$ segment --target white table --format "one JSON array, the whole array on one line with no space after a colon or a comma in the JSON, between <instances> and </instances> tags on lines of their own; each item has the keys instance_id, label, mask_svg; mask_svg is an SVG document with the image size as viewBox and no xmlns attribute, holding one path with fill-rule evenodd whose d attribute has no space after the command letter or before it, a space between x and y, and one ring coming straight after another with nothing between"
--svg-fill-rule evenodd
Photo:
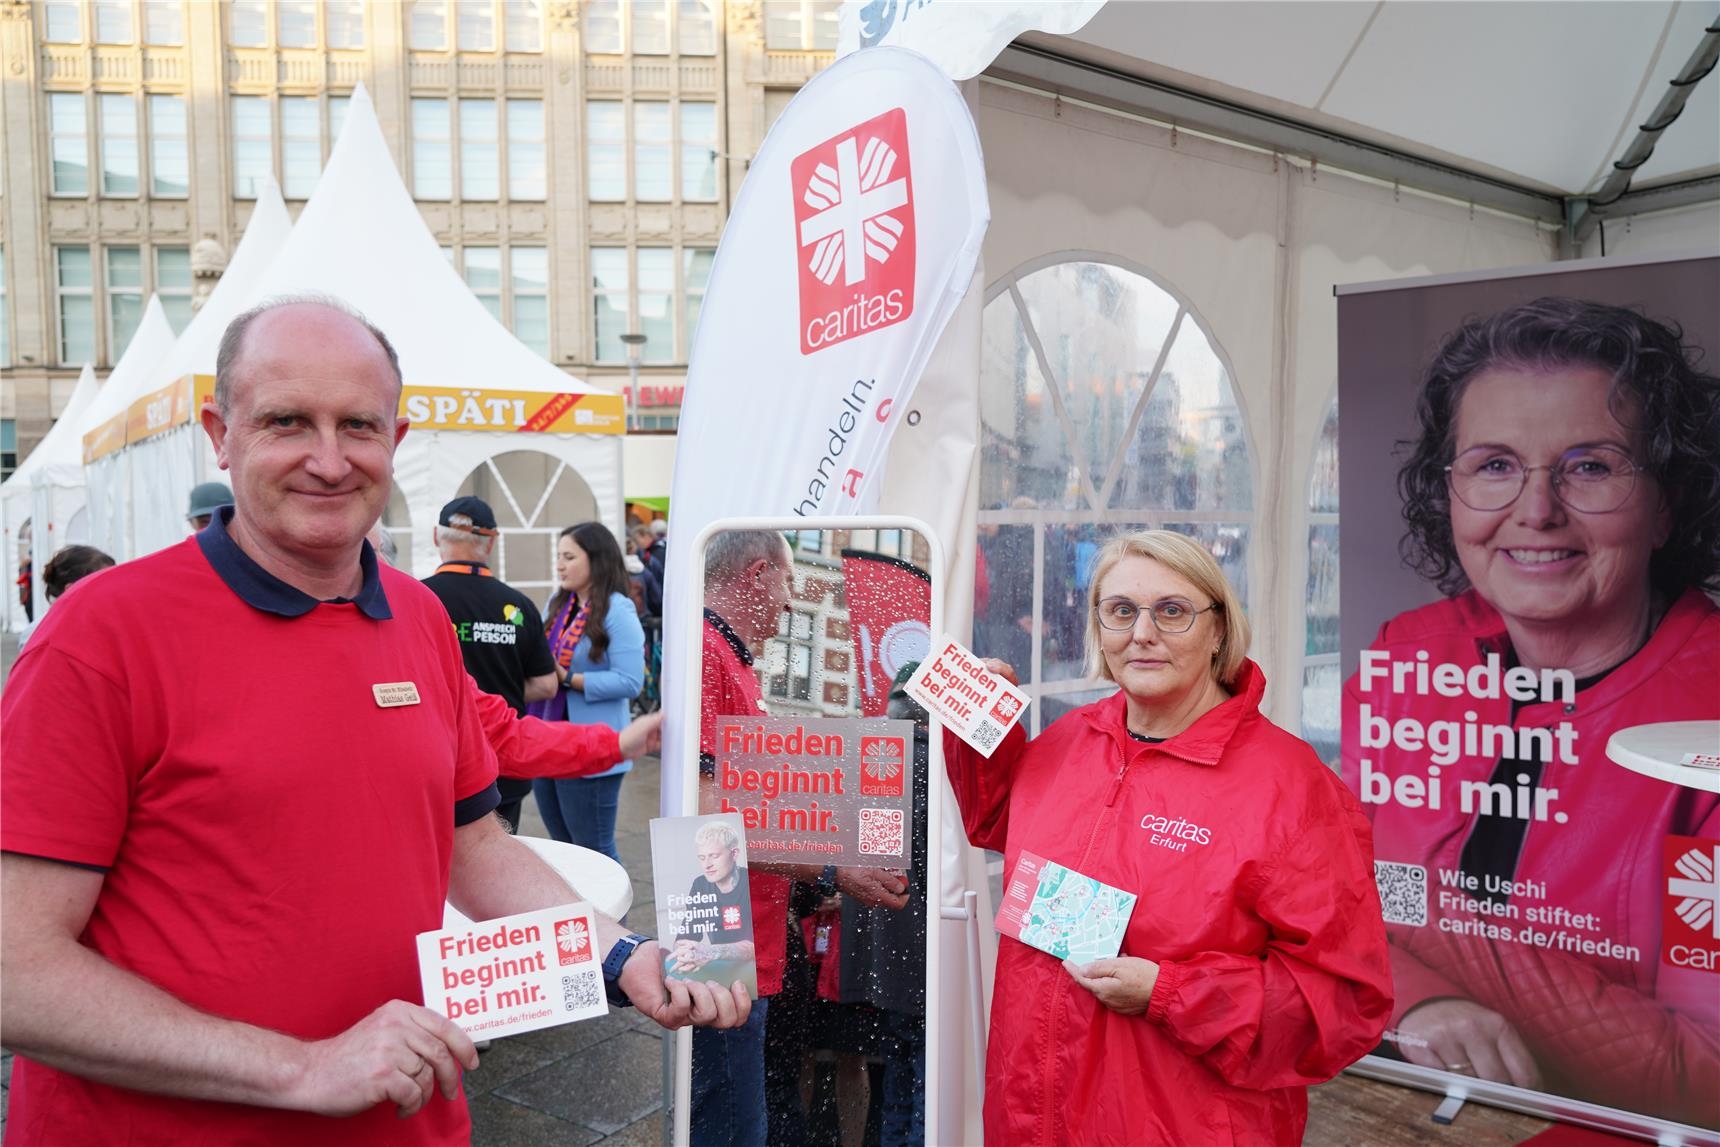
<instances>
[{"instance_id":1,"label":"white table","mask_svg":"<svg viewBox=\"0 0 1720 1147\"><path fill-rule=\"evenodd\" d=\"M537 837L519 836L518 840L530 847L570 883L584 900L599 912L612 918L619 918L631 908L633 897L631 882L624 868L604 854L575 845ZM450 928L472 923L452 905L445 905L443 927Z\"/></svg>"},{"instance_id":2,"label":"white table","mask_svg":"<svg viewBox=\"0 0 1720 1147\"><path fill-rule=\"evenodd\" d=\"M1640 725L1618 730L1607 740L1606 755L1615 763L1634 772L1678 785L1720 794L1720 770L1685 765L1680 763L1686 754L1720 754L1720 721L1688 721Z\"/></svg>"}]
</instances>

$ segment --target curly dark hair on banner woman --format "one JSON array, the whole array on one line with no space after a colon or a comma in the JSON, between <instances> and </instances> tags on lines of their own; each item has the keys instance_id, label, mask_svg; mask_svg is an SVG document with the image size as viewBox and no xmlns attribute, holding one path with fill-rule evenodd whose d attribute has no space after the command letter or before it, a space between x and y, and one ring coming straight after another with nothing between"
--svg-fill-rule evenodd
<instances>
[{"instance_id":1,"label":"curly dark hair on banner woman","mask_svg":"<svg viewBox=\"0 0 1720 1147\"><path fill-rule=\"evenodd\" d=\"M605 622L612 594L619 593L627 597L629 580L620 546L608 528L599 522L586 522L563 529L557 538L570 538L587 556L590 574L590 591L584 635L590 639L590 656L594 661L602 658L607 650L609 639ZM567 600L568 592L559 588L546 605L545 618L553 620Z\"/></svg>"},{"instance_id":2,"label":"curly dark hair on banner woman","mask_svg":"<svg viewBox=\"0 0 1720 1147\"><path fill-rule=\"evenodd\" d=\"M1398 547L1405 563L1451 596L1468 587L1453 542L1446 468L1453 460L1456 416L1467 382L1486 369L1502 366L1541 370L1562 366L1596 366L1614 375L1609 403L1617 418L1639 436L1634 464L1654 478L1671 513L1672 537L1651 557L1650 576L1655 592L1670 599L1690 587L1720 590L1720 378L1699 369L1702 349L1683 342L1682 330L1626 308L1566 297L1544 297L1486 317L1473 317L1445 337L1425 371L1417 404L1418 439L1398 447L1413 447L1397 478L1407 530Z\"/></svg>"}]
</instances>

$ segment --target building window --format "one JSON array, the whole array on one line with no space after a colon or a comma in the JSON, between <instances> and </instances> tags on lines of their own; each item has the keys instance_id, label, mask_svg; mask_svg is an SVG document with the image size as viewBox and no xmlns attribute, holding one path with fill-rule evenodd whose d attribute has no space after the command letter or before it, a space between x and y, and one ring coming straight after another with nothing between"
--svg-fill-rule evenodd
<instances>
[{"instance_id":1,"label":"building window","mask_svg":"<svg viewBox=\"0 0 1720 1147\"><path fill-rule=\"evenodd\" d=\"M188 195L188 142L185 100L179 96L151 94L147 104L149 121L151 194L156 197L183 198Z\"/></svg>"},{"instance_id":2,"label":"building window","mask_svg":"<svg viewBox=\"0 0 1720 1147\"><path fill-rule=\"evenodd\" d=\"M689 358L715 252L709 249L689 249L683 250L682 296L683 300L682 339Z\"/></svg>"},{"instance_id":3,"label":"building window","mask_svg":"<svg viewBox=\"0 0 1720 1147\"><path fill-rule=\"evenodd\" d=\"M773 50L805 50L834 51L837 40L837 14L840 7L840 0L764 0L766 47Z\"/></svg>"},{"instance_id":4,"label":"building window","mask_svg":"<svg viewBox=\"0 0 1720 1147\"><path fill-rule=\"evenodd\" d=\"M812 702L815 617L810 611L797 607L783 614L777 635L770 644L776 646L767 659L772 668L768 678L768 694L777 700Z\"/></svg>"},{"instance_id":5,"label":"building window","mask_svg":"<svg viewBox=\"0 0 1720 1147\"><path fill-rule=\"evenodd\" d=\"M619 335L630 331L630 284L629 251L624 248L594 248L591 252L591 267L594 295L594 361L602 363L626 363L626 351Z\"/></svg>"},{"instance_id":6,"label":"building window","mask_svg":"<svg viewBox=\"0 0 1720 1147\"><path fill-rule=\"evenodd\" d=\"M58 356L60 365L73 366L96 362L92 258L89 247L55 247L56 299L59 323Z\"/></svg>"},{"instance_id":7,"label":"building window","mask_svg":"<svg viewBox=\"0 0 1720 1147\"><path fill-rule=\"evenodd\" d=\"M633 158L634 198L641 202L667 202L673 198L672 140L669 103L639 101L633 104Z\"/></svg>"},{"instance_id":8,"label":"building window","mask_svg":"<svg viewBox=\"0 0 1720 1147\"><path fill-rule=\"evenodd\" d=\"M345 96L329 96L328 101L329 137L330 151L339 139L343 128L351 97Z\"/></svg>"},{"instance_id":9,"label":"building window","mask_svg":"<svg viewBox=\"0 0 1720 1147\"><path fill-rule=\"evenodd\" d=\"M266 47L268 36L268 12L266 0L229 0L229 44L235 47Z\"/></svg>"},{"instance_id":10,"label":"building window","mask_svg":"<svg viewBox=\"0 0 1720 1147\"><path fill-rule=\"evenodd\" d=\"M461 99L459 103L461 199L495 201L500 198L500 155L496 100Z\"/></svg>"},{"instance_id":11,"label":"building window","mask_svg":"<svg viewBox=\"0 0 1720 1147\"><path fill-rule=\"evenodd\" d=\"M679 52L684 55L714 55L716 51L717 26L714 0L680 0L676 6L677 44Z\"/></svg>"},{"instance_id":12,"label":"building window","mask_svg":"<svg viewBox=\"0 0 1720 1147\"><path fill-rule=\"evenodd\" d=\"M317 46L316 27L316 0L276 0L276 44L282 48L312 48Z\"/></svg>"},{"instance_id":13,"label":"building window","mask_svg":"<svg viewBox=\"0 0 1720 1147\"><path fill-rule=\"evenodd\" d=\"M285 197L291 199L308 199L316 186L322 165L320 111L318 97L283 97L279 101L281 122L282 190Z\"/></svg>"},{"instance_id":14,"label":"building window","mask_svg":"<svg viewBox=\"0 0 1720 1147\"><path fill-rule=\"evenodd\" d=\"M180 46L183 42L183 14L181 0L144 0L143 14L145 43L154 46Z\"/></svg>"},{"instance_id":15,"label":"building window","mask_svg":"<svg viewBox=\"0 0 1720 1147\"><path fill-rule=\"evenodd\" d=\"M445 50L448 45L446 0L409 0L409 46L416 50Z\"/></svg>"},{"instance_id":16,"label":"building window","mask_svg":"<svg viewBox=\"0 0 1720 1147\"><path fill-rule=\"evenodd\" d=\"M717 168L716 107L714 103L683 102L680 106L680 176L681 196L684 201L714 201L717 197Z\"/></svg>"},{"instance_id":17,"label":"building window","mask_svg":"<svg viewBox=\"0 0 1720 1147\"><path fill-rule=\"evenodd\" d=\"M513 247L510 252L512 322L511 329L520 341L547 359L551 355L548 288L549 273L546 247Z\"/></svg>"},{"instance_id":18,"label":"building window","mask_svg":"<svg viewBox=\"0 0 1720 1147\"><path fill-rule=\"evenodd\" d=\"M94 0L95 38L98 44L129 44L134 42L132 23L132 0Z\"/></svg>"},{"instance_id":19,"label":"building window","mask_svg":"<svg viewBox=\"0 0 1720 1147\"><path fill-rule=\"evenodd\" d=\"M134 246L105 248L108 328L107 333L110 361L117 363L123 355L142 317L145 295L141 249Z\"/></svg>"},{"instance_id":20,"label":"building window","mask_svg":"<svg viewBox=\"0 0 1720 1147\"><path fill-rule=\"evenodd\" d=\"M619 201L627 198L625 158L626 140L623 103L594 101L587 104L587 163L590 199L594 201Z\"/></svg>"},{"instance_id":21,"label":"building window","mask_svg":"<svg viewBox=\"0 0 1720 1147\"><path fill-rule=\"evenodd\" d=\"M492 0L456 0L457 46L459 50L490 52L495 51L495 14Z\"/></svg>"},{"instance_id":22,"label":"building window","mask_svg":"<svg viewBox=\"0 0 1720 1147\"><path fill-rule=\"evenodd\" d=\"M584 46L588 54L619 54L622 50L622 34L621 0L588 0L584 7Z\"/></svg>"},{"instance_id":23,"label":"building window","mask_svg":"<svg viewBox=\"0 0 1720 1147\"><path fill-rule=\"evenodd\" d=\"M464 277L468 287L496 320L505 325L502 293L501 252L499 248L468 246L463 249Z\"/></svg>"},{"instance_id":24,"label":"building window","mask_svg":"<svg viewBox=\"0 0 1720 1147\"><path fill-rule=\"evenodd\" d=\"M139 158L137 110L134 98L128 95L102 94L98 97L100 121L101 186L102 196L135 197L139 194Z\"/></svg>"},{"instance_id":25,"label":"building window","mask_svg":"<svg viewBox=\"0 0 1720 1147\"><path fill-rule=\"evenodd\" d=\"M510 99L507 103L508 197L513 200L542 200L546 198L546 149L543 101Z\"/></svg>"},{"instance_id":26,"label":"building window","mask_svg":"<svg viewBox=\"0 0 1720 1147\"><path fill-rule=\"evenodd\" d=\"M364 13L364 0L323 0L326 44L329 49L363 49L365 42Z\"/></svg>"},{"instance_id":27,"label":"building window","mask_svg":"<svg viewBox=\"0 0 1720 1147\"><path fill-rule=\"evenodd\" d=\"M78 43L83 41L82 18L82 5L79 0L45 0L42 5L43 21L43 38L46 43Z\"/></svg>"},{"instance_id":28,"label":"building window","mask_svg":"<svg viewBox=\"0 0 1720 1147\"><path fill-rule=\"evenodd\" d=\"M155 252L156 258L155 290L166 317L175 333L181 333L189 323L192 316L193 277L190 263L188 247L158 247Z\"/></svg>"},{"instance_id":29,"label":"building window","mask_svg":"<svg viewBox=\"0 0 1720 1147\"><path fill-rule=\"evenodd\" d=\"M450 106L448 99L412 99L412 139L414 194L419 200L447 200L452 198L452 151Z\"/></svg>"},{"instance_id":30,"label":"building window","mask_svg":"<svg viewBox=\"0 0 1720 1147\"><path fill-rule=\"evenodd\" d=\"M543 27L541 0L503 0L505 49L509 52L541 52Z\"/></svg>"},{"instance_id":31,"label":"building window","mask_svg":"<svg viewBox=\"0 0 1720 1147\"><path fill-rule=\"evenodd\" d=\"M80 93L54 93L49 95L49 138L52 169L51 190L54 195L87 195L89 190L89 163L85 96Z\"/></svg>"},{"instance_id":32,"label":"building window","mask_svg":"<svg viewBox=\"0 0 1720 1147\"><path fill-rule=\"evenodd\" d=\"M8 479L17 468L16 425L13 419L0 420L0 480Z\"/></svg>"},{"instance_id":33,"label":"building window","mask_svg":"<svg viewBox=\"0 0 1720 1147\"><path fill-rule=\"evenodd\" d=\"M632 53L639 55L667 55L669 51L669 14L666 0L632 0L626 7L629 18L629 41Z\"/></svg>"},{"instance_id":34,"label":"building window","mask_svg":"<svg viewBox=\"0 0 1720 1147\"><path fill-rule=\"evenodd\" d=\"M234 196L241 199L255 199L261 192L267 179L273 175L273 133L268 100L262 97L235 96L231 98L232 119Z\"/></svg>"},{"instance_id":35,"label":"building window","mask_svg":"<svg viewBox=\"0 0 1720 1147\"><path fill-rule=\"evenodd\" d=\"M637 250L637 288L636 303L639 332L647 337L641 349L641 362L654 364L676 361L675 314L675 260L673 250L668 248L642 248Z\"/></svg>"}]
</instances>

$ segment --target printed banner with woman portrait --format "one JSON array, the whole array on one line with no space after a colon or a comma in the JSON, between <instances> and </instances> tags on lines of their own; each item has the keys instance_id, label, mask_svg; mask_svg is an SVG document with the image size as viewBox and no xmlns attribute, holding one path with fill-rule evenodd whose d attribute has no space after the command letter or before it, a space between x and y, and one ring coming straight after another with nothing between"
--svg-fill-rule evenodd
<instances>
[{"instance_id":1,"label":"printed banner with woman portrait","mask_svg":"<svg viewBox=\"0 0 1720 1147\"><path fill-rule=\"evenodd\" d=\"M1339 290L1342 624L1344 671L1342 773L1375 825L1376 876L1388 926L1397 1004L1378 1055L1443 1072L1683 1124L1720 1128L1720 774L1701 759L1720 752L1720 257L1634 262L1589 261L1460 280L1444 278Z\"/></svg>"}]
</instances>

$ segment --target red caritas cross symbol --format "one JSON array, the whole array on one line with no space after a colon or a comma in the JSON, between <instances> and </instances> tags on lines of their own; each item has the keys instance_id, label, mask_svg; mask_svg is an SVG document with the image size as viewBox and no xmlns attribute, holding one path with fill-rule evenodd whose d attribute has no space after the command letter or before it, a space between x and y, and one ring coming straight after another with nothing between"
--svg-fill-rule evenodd
<instances>
[{"instance_id":1,"label":"red caritas cross symbol","mask_svg":"<svg viewBox=\"0 0 1720 1147\"><path fill-rule=\"evenodd\" d=\"M861 768L860 787L862 796L901 796L904 792L904 779L906 772L906 746L903 737L863 737L861 741Z\"/></svg>"},{"instance_id":2,"label":"red caritas cross symbol","mask_svg":"<svg viewBox=\"0 0 1720 1147\"><path fill-rule=\"evenodd\" d=\"M739 930L742 926L741 912L739 906L732 905L724 907L722 915L722 927L726 930Z\"/></svg>"},{"instance_id":3,"label":"red caritas cross symbol","mask_svg":"<svg viewBox=\"0 0 1720 1147\"><path fill-rule=\"evenodd\" d=\"M1662 963L1703 972L1720 973L1720 841L1669 835L1663 839L1663 869L1667 889L1662 914Z\"/></svg>"},{"instance_id":4,"label":"red caritas cross symbol","mask_svg":"<svg viewBox=\"0 0 1720 1147\"><path fill-rule=\"evenodd\" d=\"M801 353L809 354L907 319L913 311L916 243L906 115L899 107L878 116L807 151L791 163L799 264Z\"/></svg>"}]
</instances>

